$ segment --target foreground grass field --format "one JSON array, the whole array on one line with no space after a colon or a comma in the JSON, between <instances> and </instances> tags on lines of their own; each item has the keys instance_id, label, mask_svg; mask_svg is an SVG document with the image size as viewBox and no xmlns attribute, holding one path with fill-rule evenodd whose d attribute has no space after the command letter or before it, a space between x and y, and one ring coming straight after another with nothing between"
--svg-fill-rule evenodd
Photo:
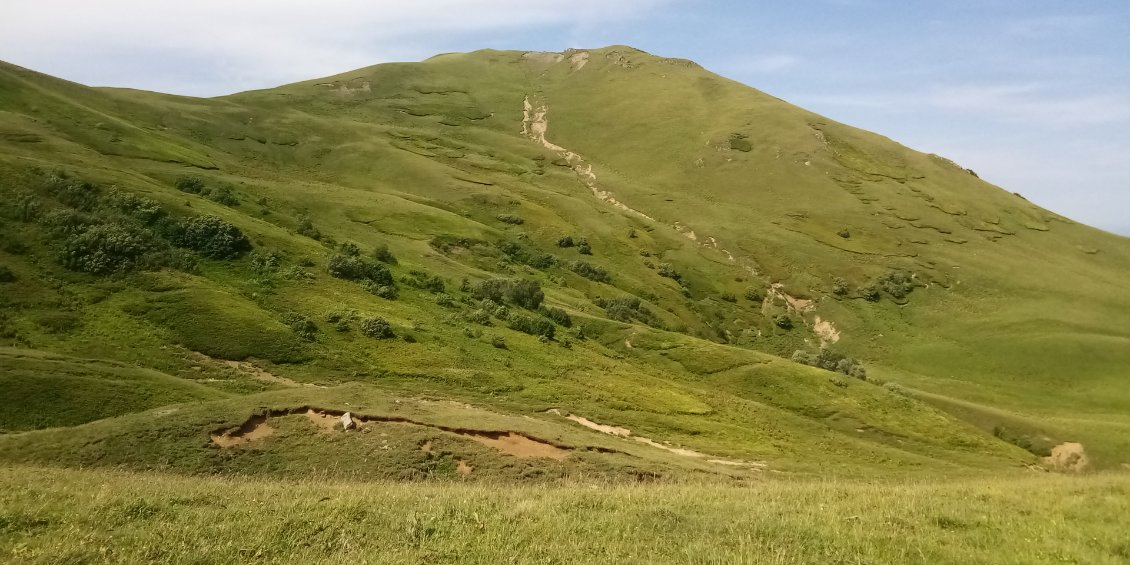
<instances>
[{"instance_id":1,"label":"foreground grass field","mask_svg":"<svg viewBox=\"0 0 1130 565\"><path fill-rule=\"evenodd\" d=\"M1073 477L1037 474L978 480L945 480L932 484L764 480L746 487L720 484L606 485L588 483L534 486L446 483L364 483L213 478L14 466L0 471L0 560L23 563L156 562L169 563L857 563L1123 563L1130 559L1130 536L1123 523L1130 494L1130 474L1107 474Z\"/></svg>"}]
</instances>

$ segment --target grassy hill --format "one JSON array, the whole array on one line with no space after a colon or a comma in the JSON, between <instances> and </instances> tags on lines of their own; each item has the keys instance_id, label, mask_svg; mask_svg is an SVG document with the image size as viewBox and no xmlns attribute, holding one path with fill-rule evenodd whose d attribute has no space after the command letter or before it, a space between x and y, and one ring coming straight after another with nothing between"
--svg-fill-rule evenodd
<instances>
[{"instance_id":1,"label":"grassy hill","mask_svg":"<svg viewBox=\"0 0 1130 565\"><path fill-rule=\"evenodd\" d=\"M0 65L0 339L0 383L23 402L0 413L0 456L9 462L311 475L345 446L319 442L294 414L284 415L280 433L255 444L218 451L207 439L213 428L304 406L339 413L388 399L458 401L506 419L506 431L465 413L444 426L485 433L516 432L586 451L609 442L631 446L628 454L542 465L527 475L502 463L480 464L502 477L762 476L769 470L800 474L880 477L1025 468L1062 442L1082 442L1092 469L1117 469L1130 460L1130 395L1124 367L1130 366L1130 241L1071 221L983 181L959 165L808 112L687 62L617 46L561 53L483 51L373 67L292 85L207 99L77 85L10 65ZM341 463L345 477L426 477L436 463L414 448L391 452L391 474L364 468L364 458ZM569 415L700 455L692 457L588 429ZM154 409L176 410L156 426Z\"/></svg>"}]
</instances>

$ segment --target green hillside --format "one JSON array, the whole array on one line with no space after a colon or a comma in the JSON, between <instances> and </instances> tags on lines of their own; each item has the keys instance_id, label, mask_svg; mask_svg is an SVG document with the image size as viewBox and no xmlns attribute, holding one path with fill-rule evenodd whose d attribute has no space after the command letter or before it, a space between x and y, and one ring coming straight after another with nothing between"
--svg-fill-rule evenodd
<instances>
[{"instance_id":1,"label":"green hillside","mask_svg":"<svg viewBox=\"0 0 1130 565\"><path fill-rule=\"evenodd\" d=\"M392 479L458 476L458 460L477 468L474 479L538 480L712 477L755 481L771 473L862 477L1027 472L1061 442L1082 443L1088 469L1119 469L1130 462L1130 291L1130 240L1075 223L983 181L954 162L824 118L683 61L618 46L559 54L487 50L371 67L332 77L211 99L85 87L3 63L0 71L0 383L15 402L0 415L0 458L13 463L318 476L327 460L340 460L334 475ZM389 398L409 406L442 400L468 406L457 413L422 412L391 436L401 447L385 449L370 436L322 436L295 411L349 412L381 420L397 413ZM508 433L556 446L569 454L518 464L469 440ZM222 449L208 435L278 413L272 436ZM449 442L436 458L418 449L425 441Z\"/></svg>"}]
</instances>

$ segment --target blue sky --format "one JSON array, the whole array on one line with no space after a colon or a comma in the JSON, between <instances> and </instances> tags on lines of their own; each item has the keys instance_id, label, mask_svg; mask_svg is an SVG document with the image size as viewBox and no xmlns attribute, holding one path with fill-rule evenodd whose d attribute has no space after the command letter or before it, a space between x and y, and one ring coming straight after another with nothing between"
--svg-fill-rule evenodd
<instances>
[{"instance_id":1,"label":"blue sky","mask_svg":"<svg viewBox=\"0 0 1130 565\"><path fill-rule=\"evenodd\" d=\"M1130 2L1119 0L1076 2L1037 0L950 0L945 2L861 0L814 0L806 3L645 0L548 2L511 0L319 1L269 0L166 2L151 0L102 0L98 2L0 0L0 59L87 84L125 86L190 95L216 95L322 76L380 62L422 59L437 53L484 48L547 50L625 43L660 55L691 58L707 68L834 119L886 135L913 148L947 156L1006 189L1071 218L1130 236Z\"/></svg>"}]
</instances>

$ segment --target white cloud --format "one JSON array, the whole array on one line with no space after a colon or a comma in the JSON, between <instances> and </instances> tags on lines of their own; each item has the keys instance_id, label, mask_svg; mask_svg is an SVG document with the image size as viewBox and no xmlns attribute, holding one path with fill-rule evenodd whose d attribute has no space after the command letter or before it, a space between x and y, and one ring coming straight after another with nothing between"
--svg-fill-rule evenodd
<instances>
[{"instance_id":1,"label":"white cloud","mask_svg":"<svg viewBox=\"0 0 1130 565\"><path fill-rule=\"evenodd\" d=\"M548 26L569 27L625 18L642 13L666 0L625 0L610 3L599 0L574 0L568 4L528 0L416 0L409 2L358 0L301 1L297 0L196 0L181 2L145 0L106 0L95 2L75 2L67 0L39 0L6 5L0 24L0 58L50 73L66 71L68 78L89 81L94 77L117 77L128 67L134 76L142 70L141 79L120 85L154 89L158 85L183 93L216 94L243 88L262 87L315 77L390 60L417 59L434 54L425 46L462 34L478 36L529 31Z\"/></svg>"}]
</instances>

